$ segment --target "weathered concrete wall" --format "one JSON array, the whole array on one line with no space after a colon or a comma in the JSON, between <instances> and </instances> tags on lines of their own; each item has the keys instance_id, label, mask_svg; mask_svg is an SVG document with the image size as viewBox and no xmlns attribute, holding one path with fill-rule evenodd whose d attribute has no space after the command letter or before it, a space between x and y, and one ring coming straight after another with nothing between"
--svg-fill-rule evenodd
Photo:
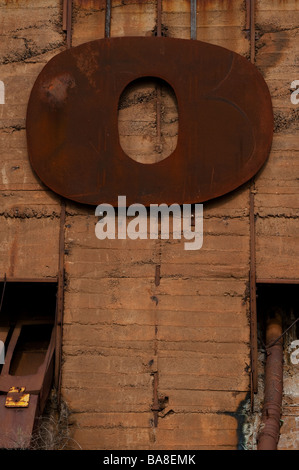
<instances>
[{"instance_id":1,"label":"weathered concrete wall","mask_svg":"<svg viewBox=\"0 0 299 470\"><path fill-rule=\"evenodd\" d=\"M296 79L298 56L299 51L298 46L299 2L295 1L282 2L257 1L256 14L256 64L263 75L270 89L274 109L275 123L273 144L269 160L255 180L256 248L256 267L258 280L269 279L298 279L297 257L299 248L298 237L298 206L299 202L298 193L299 188L298 179L298 108L290 101L290 84ZM296 331L290 336L285 334L284 345L285 352L284 361L284 390L281 434L278 449L298 449L298 375L299 371L298 366L290 363L290 342L296 338ZM256 439L260 423L260 414L263 402L265 353L262 344L259 356L259 389L255 401L254 413L250 417L250 425L244 427L247 449L256 449Z\"/></svg>"},{"instance_id":2,"label":"weathered concrete wall","mask_svg":"<svg viewBox=\"0 0 299 470\"><path fill-rule=\"evenodd\" d=\"M74 438L86 448L236 448L238 441L238 431L242 417L239 412L248 390L249 338L247 289L249 253L248 188L243 188L234 194L206 206L204 244L199 252L185 252L183 240L99 241L94 236L95 215L73 206L68 218L66 267L68 282L65 304L63 391L66 400L73 412ZM145 160L155 147L156 95L154 85L150 88L132 89L129 102L120 108L120 131L123 147L134 148L138 159ZM115 2L112 9L111 35L151 35L155 32L156 2ZM248 46L241 27L234 27L230 36L228 25L230 17L236 24L246 21L242 7L226 13L225 5L217 14L218 4L205 10L206 25L213 16L214 24L209 30L210 38L216 30L225 30L225 45L232 48ZM163 3L162 32L171 37L190 38L190 1L167 1ZM73 36L74 45L104 35L104 12L97 13L98 29L95 35L94 18L86 1L75 14ZM169 96L166 91L162 99L165 112L162 121L162 144L177 134L177 121L167 122L167 100ZM154 374L158 376L158 395L161 405L157 428L153 427ZM155 285L156 264L160 266L161 275L160 286ZM198 37L208 39L198 24ZM137 101L136 94L146 97Z\"/></svg>"},{"instance_id":3,"label":"weathered concrete wall","mask_svg":"<svg viewBox=\"0 0 299 470\"><path fill-rule=\"evenodd\" d=\"M1 278L5 273L10 277L30 278L35 277L39 278L57 275L58 261L59 213L60 215L59 199L42 185L32 170L27 156L25 123L27 104L32 86L38 74L50 58L65 48L64 34L61 29L61 9L58 1L0 1L0 76L5 86L5 104L0 106L0 115L1 121L0 136L1 172L0 182L1 198Z\"/></svg>"},{"instance_id":4,"label":"weathered concrete wall","mask_svg":"<svg viewBox=\"0 0 299 470\"><path fill-rule=\"evenodd\" d=\"M264 76L271 92L275 117L275 131L272 149L268 163L256 179L256 194L255 201L257 218L256 222L257 236L257 278L298 278L298 268L294 260L299 254L299 221L298 214L299 204L298 191L299 187L298 172L299 168L298 157L298 125L299 109L290 101L290 84L296 79L298 58L298 40L299 6L298 1L278 2L259 1L257 5L256 24L257 31L256 56L256 64Z\"/></svg>"},{"instance_id":5,"label":"weathered concrete wall","mask_svg":"<svg viewBox=\"0 0 299 470\"><path fill-rule=\"evenodd\" d=\"M70 409L73 437L85 449L235 449L243 445L242 429L250 391L250 345L248 286L250 255L249 184L236 191L204 205L204 243L201 251L184 251L184 240L97 240L94 232L96 220L93 209L68 202L65 230L65 252L66 286L63 340L62 394ZM62 10L60 1L0 0L1 26L1 54L0 79L6 84L6 105L0 105L1 127L1 271L15 277L44 277L57 275L60 199L43 186L31 169L26 151L25 116L30 90L39 72L47 61L66 47L65 35L62 31ZM270 159L255 181L255 196L257 241L257 277L298 278L295 260L298 253L297 227L298 181L296 170L296 154L298 147L296 112L290 102L289 86L295 75L297 21L299 1L264 0L257 3L257 65L264 75L272 93L276 119L276 130ZM156 151L156 87L153 83L134 86L120 105L119 126L123 146L132 151L141 161ZM245 30L245 1L205 0L198 3L197 39L221 45L248 57L250 47ZM154 35L156 28L156 0L112 0L111 36ZM105 4L104 0L74 0L72 46L104 36ZM163 0L162 32L169 37L190 38L190 2L186 0ZM166 89L162 93L162 142L164 150L174 145L179 117L170 93ZM158 378L157 394L161 406L157 428L153 424L154 382ZM155 285L156 266L160 266L160 286ZM163 154L156 152L158 160Z\"/></svg>"}]
</instances>

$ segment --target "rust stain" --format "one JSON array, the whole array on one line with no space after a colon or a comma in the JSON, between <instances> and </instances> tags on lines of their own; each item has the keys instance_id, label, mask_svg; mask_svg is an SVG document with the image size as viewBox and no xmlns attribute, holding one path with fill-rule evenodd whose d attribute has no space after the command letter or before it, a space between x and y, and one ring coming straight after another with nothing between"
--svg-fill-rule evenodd
<instances>
[{"instance_id":1,"label":"rust stain","mask_svg":"<svg viewBox=\"0 0 299 470\"><path fill-rule=\"evenodd\" d=\"M44 84L40 91L40 96L42 100L50 104L50 106L55 108L63 106L67 99L69 89L75 88L75 80L70 74L66 73L57 76L54 79L44 83Z\"/></svg>"}]
</instances>

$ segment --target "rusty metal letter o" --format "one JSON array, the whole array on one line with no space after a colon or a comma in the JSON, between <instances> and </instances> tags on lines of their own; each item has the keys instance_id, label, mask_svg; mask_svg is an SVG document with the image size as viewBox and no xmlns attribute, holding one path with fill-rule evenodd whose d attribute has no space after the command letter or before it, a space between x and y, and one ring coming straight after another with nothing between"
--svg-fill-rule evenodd
<instances>
[{"instance_id":1,"label":"rusty metal letter o","mask_svg":"<svg viewBox=\"0 0 299 470\"><path fill-rule=\"evenodd\" d=\"M273 114L270 94L265 81L255 66L239 55L221 47L197 41L150 37L122 37L92 41L65 51L52 58L41 72L32 89L27 112L27 142L30 161L39 178L55 192L74 201L96 205L103 203L117 205L119 195L126 195L128 204L139 203L146 205L153 203L191 203L202 202L228 193L252 178L266 161L271 148L273 129ZM134 161L126 155L120 146L118 132L118 103L122 92L129 83L140 77L158 77L169 83L177 95L180 124L177 146L174 152L164 160L147 166Z\"/></svg>"}]
</instances>

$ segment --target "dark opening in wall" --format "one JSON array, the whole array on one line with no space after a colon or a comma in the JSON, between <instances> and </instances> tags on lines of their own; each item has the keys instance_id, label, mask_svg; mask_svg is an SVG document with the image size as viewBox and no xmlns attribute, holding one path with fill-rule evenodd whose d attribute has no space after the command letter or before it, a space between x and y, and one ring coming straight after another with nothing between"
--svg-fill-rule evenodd
<instances>
[{"instance_id":1,"label":"dark opening in wall","mask_svg":"<svg viewBox=\"0 0 299 470\"><path fill-rule=\"evenodd\" d=\"M53 324L31 324L22 326L20 335L14 351L10 365L9 374L15 376L24 376L38 373L38 369L42 364L45 358L50 340L53 327Z\"/></svg>"},{"instance_id":2,"label":"dark opening in wall","mask_svg":"<svg viewBox=\"0 0 299 470\"><path fill-rule=\"evenodd\" d=\"M37 419L42 415L52 387L54 371L55 330L57 282L13 282L0 282L1 307L0 316L0 340L5 346L4 363L0 363L0 448L31 448L33 432L37 427ZM20 436L15 433L21 433L22 441L20 443Z\"/></svg>"},{"instance_id":3,"label":"dark opening in wall","mask_svg":"<svg viewBox=\"0 0 299 470\"><path fill-rule=\"evenodd\" d=\"M273 316L278 309L281 314L282 320L282 328L283 332L288 329L299 316L299 284L261 284L257 284L257 303L258 325L258 343L259 349L264 349L265 343L266 320L268 316ZM299 321L294 324L294 326L284 334L284 339L288 341L293 341L299 337Z\"/></svg>"},{"instance_id":4,"label":"dark opening in wall","mask_svg":"<svg viewBox=\"0 0 299 470\"><path fill-rule=\"evenodd\" d=\"M2 308L0 314L0 339L5 345L6 353L14 329L17 324L23 324L22 329L11 361L9 373L13 375L27 375L32 372L45 355L46 343L49 344L51 334L55 321L57 282L6 282L8 283L0 282L0 290L1 296L4 288ZM23 373L20 373L20 367L24 367ZM0 363L0 374L3 366ZM29 322L30 324L24 325Z\"/></svg>"}]
</instances>

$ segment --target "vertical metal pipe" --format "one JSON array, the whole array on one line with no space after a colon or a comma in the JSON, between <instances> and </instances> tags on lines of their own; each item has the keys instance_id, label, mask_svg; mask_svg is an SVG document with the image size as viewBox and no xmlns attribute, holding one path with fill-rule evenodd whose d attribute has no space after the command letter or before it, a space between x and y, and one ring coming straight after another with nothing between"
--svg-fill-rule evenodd
<instances>
[{"instance_id":1,"label":"vertical metal pipe","mask_svg":"<svg viewBox=\"0 0 299 470\"><path fill-rule=\"evenodd\" d=\"M254 401L254 393L257 393L258 387L257 362L258 358L257 329L257 318L256 295L256 250L255 227L255 210L254 206L255 184L253 179L250 189L250 213L249 217L250 229L250 319L251 353L251 408L253 411ZM246 23L246 28L249 28L250 34L250 59L253 64L255 61L255 0L247 0L246 3L247 12Z\"/></svg>"},{"instance_id":2,"label":"vertical metal pipe","mask_svg":"<svg viewBox=\"0 0 299 470\"><path fill-rule=\"evenodd\" d=\"M277 311L274 317L269 317L267 322L266 335L266 352L267 354L265 370L265 383L264 402L262 416L262 425L258 440L257 450L277 450L277 445L279 440L280 430L280 424L283 389L283 350L282 327L282 321L281 314Z\"/></svg>"},{"instance_id":3,"label":"vertical metal pipe","mask_svg":"<svg viewBox=\"0 0 299 470\"><path fill-rule=\"evenodd\" d=\"M245 27L246 35L247 39L250 39L250 23L251 17L250 13L251 9L251 0L246 0L246 22Z\"/></svg>"},{"instance_id":4,"label":"vertical metal pipe","mask_svg":"<svg viewBox=\"0 0 299 470\"><path fill-rule=\"evenodd\" d=\"M68 0L63 0L63 24L62 28L64 32L65 31L67 30L67 14L68 4Z\"/></svg>"},{"instance_id":5,"label":"vertical metal pipe","mask_svg":"<svg viewBox=\"0 0 299 470\"><path fill-rule=\"evenodd\" d=\"M255 0L251 0L250 3L250 58L252 63L255 63Z\"/></svg>"},{"instance_id":6,"label":"vertical metal pipe","mask_svg":"<svg viewBox=\"0 0 299 470\"><path fill-rule=\"evenodd\" d=\"M72 42L72 0L67 0L67 47L70 48L71 48Z\"/></svg>"},{"instance_id":7,"label":"vertical metal pipe","mask_svg":"<svg viewBox=\"0 0 299 470\"><path fill-rule=\"evenodd\" d=\"M54 380L57 392L57 398L59 404L60 402L61 378L61 370L62 348L62 329L63 321L64 299L64 283L65 279L64 270L64 258L65 238L64 234L66 215L66 210L65 201L66 200L62 199L61 204L60 222L59 243L59 255L58 278L56 312L55 327L56 331L55 342L55 363Z\"/></svg>"},{"instance_id":8,"label":"vertical metal pipe","mask_svg":"<svg viewBox=\"0 0 299 470\"><path fill-rule=\"evenodd\" d=\"M72 0L63 0L63 15L62 20L63 24L62 27L63 31L66 31L67 41L67 48L71 48L72 34Z\"/></svg>"},{"instance_id":9,"label":"vertical metal pipe","mask_svg":"<svg viewBox=\"0 0 299 470\"><path fill-rule=\"evenodd\" d=\"M157 136L156 151L160 154L162 151L161 118L161 102L162 96L161 89L161 85L157 83L156 90L156 132ZM154 416L153 423L155 429L158 425L158 414L160 410L158 393L159 379L158 364L157 360L157 369L153 373L153 404L152 406L153 418ZM157 0L157 37L162 37L162 0ZM154 356L157 358L158 349L157 344L158 327L157 318L157 313L155 309L155 331L154 352ZM159 286L160 282L160 265L156 265L155 278L155 287Z\"/></svg>"},{"instance_id":10,"label":"vertical metal pipe","mask_svg":"<svg viewBox=\"0 0 299 470\"><path fill-rule=\"evenodd\" d=\"M163 149L162 146L162 141L161 118L161 107L162 93L161 86L158 84L156 87L156 126L157 142L155 147L158 154L161 154ZM161 37L162 35L162 0L157 0L157 37Z\"/></svg>"},{"instance_id":11,"label":"vertical metal pipe","mask_svg":"<svg viewBox=\"0 0 299 470\"><path fill-rule=\"evenodd\" d=\"M64 301L64 280L65 282L64 264L65 235L64 235L66 215L66 204L64 198L61 201L60 223L59 234L59 257L57 294L56 305L55 330L55 356L54 379L54 383L56 388L58 405L60 404L61 394L61 378L62 370L61 372L62 356L62 336ZM66 32L66 41L68 50L72 47L72 0L64 0L63 7L63 28Z\"/></svg>"},{"instance_id":12,"label":"vertical metal pipe","mask_svg":"<svg viewBox=\"0 0 299 470\"><path fill-rule=\"evenodd\" d=\"M106 4L105 19L105 38L110 38L111 34L111 0L106 0Z\"/></svg>"},{"instance_id":13,"label":"vertical metal pipe","mask_svg":"<svg viewBox=\"0 0 299 470\"><path fill-rule=\"evenodd\" d=\"M191 35L190 35L192 40L196 40L197 38L197 0L191 0Z\"/></svg>"},{"instance_id":14,"label":"vertical metal pipe","mask_svg":"<svg viewBox=\"0 0 299 470\"><path fill-rule=\"evenodd\" d=\"M162 36L162 0L157 0L157 36L160 37Z\"/></svg>"},{"instance_id":15,"label":"vertical metal pipe","mask_svg":"<svg viewBox=\"0 0 299 470\"><path fill-rule=\"evenodd\" d=\"M250 340L251 348L251 381L252 385L251 392L251 407L253 410L253 393L257 393L257 367L258 355L257 332L257 317L256 294L256 248L255 225L254 189L254 182L250 189L250 204L249 213L250 235L250 314Z\"/></svg>"},{"instance_id":16,"label":"vertical metal pipe","mask_svg":"<svg viewBox=\"0 0 299 470\"><path fill-rule=\"evenodd\" d=\"M7 280L6 275L6 274L5 272L4 278L4 282L2 292L0 306L0 312L1 314L3 304L4 298L6 287Z\"/></svg>"}]
</instances>

